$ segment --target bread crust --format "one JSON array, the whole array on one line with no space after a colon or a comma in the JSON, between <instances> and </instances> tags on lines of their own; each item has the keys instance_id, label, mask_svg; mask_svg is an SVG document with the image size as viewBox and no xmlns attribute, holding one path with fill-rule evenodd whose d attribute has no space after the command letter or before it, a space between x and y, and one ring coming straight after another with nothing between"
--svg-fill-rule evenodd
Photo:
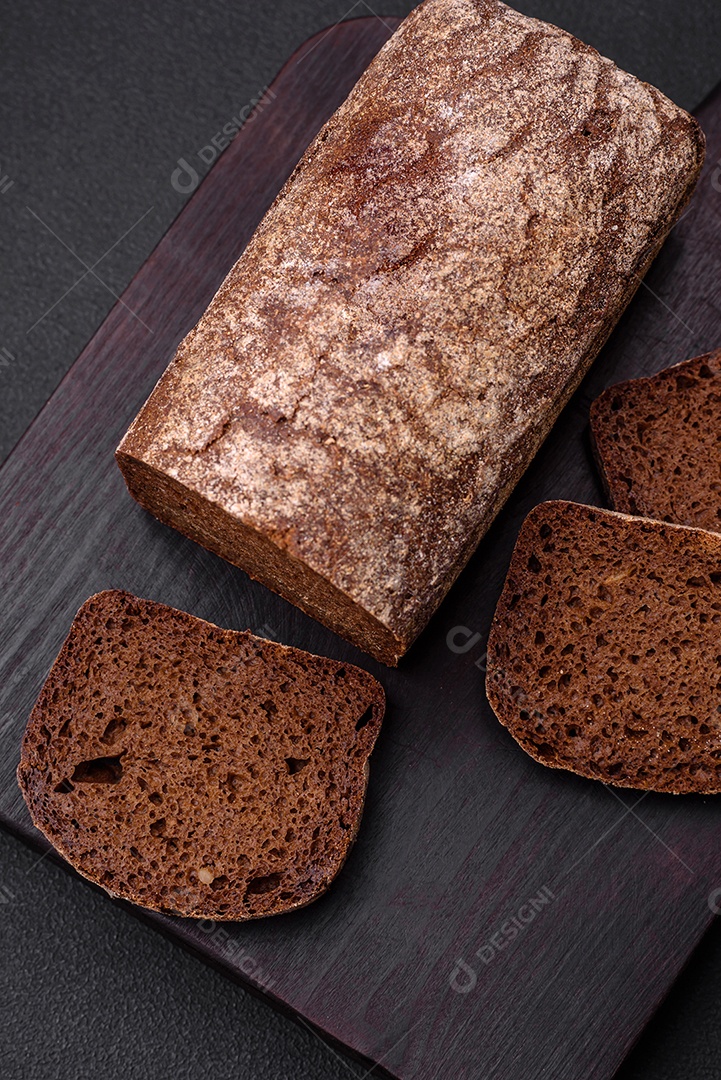
<instances>
[{"instance_id":1,"label":"bread crust","mask_svg":"<svg viewBox=\"0 0 721 1080\"><path fill-rule=\"evenodd\" d=\"M297 910L323 895L340 870L356 838L362 816L369 775L369 758L381 726L385 701L381 684L361 669L237 631L226 630L172 608L114 589L91 596L79 610L25 728L17 779L34 824L77 871L113 895L153 910L195 918L242 921Z\"/></svg>"},{"instance_id":2,"label":"bread crust","mask_svg":"<svg viewBox=\"0 0 721 1080\"><path fill-rule=\"evenodd\" d=\"M118 449L118 462L133 497L162 520L189 533L385 663L396 664L438 606L606 339L690 195L702 164L704 139L696 121L665 98L562 30L527 17L494 0L425 0L402 24L306 152L197 327L189 334ZM183 508L193 501L194 528ZM298 565L309 571L301 585Z\"/></svg>"}]
</instances>

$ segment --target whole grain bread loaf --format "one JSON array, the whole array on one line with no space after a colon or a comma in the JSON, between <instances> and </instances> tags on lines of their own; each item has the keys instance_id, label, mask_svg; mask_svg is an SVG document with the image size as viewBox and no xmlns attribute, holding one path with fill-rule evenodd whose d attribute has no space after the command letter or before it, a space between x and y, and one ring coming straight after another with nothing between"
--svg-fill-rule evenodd
<instances>
[{"instance_id":1,"label":"whole grain bread loaf","mask_svg":"<svg viewBox=\"0 0 721 1080\"><path fill-rule=\"evenodd\" d=\"M721 785L721 535L566 502L548 502L535 508L523 524L493 622L488 645L487 694L495 713L526 752L543 764L568 770L618 786L677 793L720 793Z\"/></svg>"},{"instance_id":2,"label":"whole grain bread loaf","mask_svg":"<svg viewBox=\"0 0 721 1080\"><path fill-rule=\"evenodd\" d=\"M591 409L591 429L596 459L613 508L620 511L721 532L721 349L674 365L650 377L631 380L610 387L593 402Z\"/></svg>"},{"instance_id":3,"label":"whole grain bread loaf","mask_svg":"<svg viewBox=\"0 0 721 1080\"><path fill-rule=\"evenodd\" d=\"M326 890L343 863L359 828L368 776L368 760L380 728L385 696L377 680L358 668L264 640L249 633L226 630L171 608L115 590L92 596L80 609L31 715L23 741L18 781L35 825L80 873L115 895L151 909L195 917L241 920L285 912L308 904Z\"/></svg>"},{"instance_id":4,"label":"whole grain bread loaf","mask_svg":"<svg viewBox=\"0 0 721 1080\"><path fill-rule=\"evenodd\" d=\"M615 324L690 194L702 164L704 139L695 120L664 97L563 31L519 13L494 0L425 0L405 20L310 146L201 320L185 341L118 449L117 458L132 496L159 518L240 567L379 659L394 665L422 629L476 546Z\"/></svg>"}]
</instances>

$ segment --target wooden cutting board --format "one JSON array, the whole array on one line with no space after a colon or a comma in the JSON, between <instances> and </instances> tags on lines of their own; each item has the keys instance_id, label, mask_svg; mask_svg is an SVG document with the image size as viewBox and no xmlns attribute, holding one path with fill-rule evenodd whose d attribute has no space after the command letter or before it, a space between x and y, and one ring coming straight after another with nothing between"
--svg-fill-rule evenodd
<instances>
[{"instance_id":1,"label":"wooden cutting board","mask_svg":"<svg viewBox=\"0 0 721 1080\"><path fill-rule=\"evenodd\" d=\"M40 848L14 780L20 739L29 710L78 606L94 591L115 586L180 607L224 626L251 629L287 643L361 664L382 679L390 706L372 765L368 803L358 843L331 893L304 911L257 923L224 926L146 914L156 926L395 1077L515 1080L611 1077L721 904L721 799L627 794L537 765L522 753L488 709L483 688L484 643L515 538L525 513L542 498L561 497L603 504L586 437L589 402L603 387L622 378L650 372L721 344L717 289L721 271L721 94L708 101L699 114L709 139L709 162L697 193L605 350L456 586L398 671L384 669L241 573L155 521L129 499L112 452L182 337L196 322L310 139L340 102L399 20L361 19L339 25L304 44L275 79L269 100L216 163L0 472L3 616L0 645L0 820Z\"/></svg>"}]
</instances>

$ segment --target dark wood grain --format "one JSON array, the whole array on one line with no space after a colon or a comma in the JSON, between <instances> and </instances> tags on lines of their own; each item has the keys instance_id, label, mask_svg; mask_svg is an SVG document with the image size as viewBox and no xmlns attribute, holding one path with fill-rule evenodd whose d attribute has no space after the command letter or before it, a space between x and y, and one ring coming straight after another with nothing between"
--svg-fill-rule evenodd
<instances>
[{"instance_id":1,"label":"dark wood grain","mask_svg":"<svg viewBox=\"0 0 721 1080\"><path fill-rule=\"evenodd\" d=\"M368 804L358 843L331 893L304 911L255 924L219 926L148 915L164 931L399 1078L492 1077L502 1080L609 1078L713 918L707 897L721 882L721 803L715 799L619 796L599 784L545 769L525 756L495 720L483 693L483 644L520 522L533 504L548 496L603 502L587 443L588 402L606 385L718 346L721 332L717 285L721 271L721 95L710 100L699 113L709 138L709 162L697 194L608 345L477 553L425 633L396 672L380 667L243 574L156 522L128 498L112 452L181 338L195 323L313 134L342 99L398 20L363 19L340 25L305 44L273 82L274 101L245 127L199 188L0 472L2 566L0 816L5 825L39 845L14 781L20 738L31 705L78 606L94 590L119 586L234 628L250 628L291 644L362 664L382 679L390 708L372 764ZM450 985L458 958L468 965L455 981Z\"/></svg>"}]
</instances>

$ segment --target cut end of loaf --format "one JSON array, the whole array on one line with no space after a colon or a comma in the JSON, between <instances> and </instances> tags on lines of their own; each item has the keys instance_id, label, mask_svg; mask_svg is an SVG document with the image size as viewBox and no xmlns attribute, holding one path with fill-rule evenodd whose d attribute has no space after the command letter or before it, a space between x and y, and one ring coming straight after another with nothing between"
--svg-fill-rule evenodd
<instances>
[{"instance_id":1,"label":"cut end of loaf","mask_svg":"<svg viewBox=\"0 0 721 1080\"><path fill-rule=\"evenodd\" d=\"M136 501L164 524L170 526L247 573L253 578L280 595L383 664L395 667L415 639L399 637L330 582L292 554L281 534L273 537L226 511L222 506L200 496L197 492L157 469L142 459L142 447L135 443L135 431L132 427L116 451L116 458L129 492Z\"/></svg>"},{"instance_id":2,"label":"cut end of loaf","mask_svg":"<svg viewBox=\"0 0 721 1080\"><path fill-rule=\"evenodd\" d=\"M528 515L519 536L491 630L488 649L487 696L497 716L520 745L537 761L618 786L674 793L721 793L721 537L697 530L565 502L543 503Z\"/></svg>"},{"instance_id":3,"label":"cut end of loaf","mask_svg":"<svg viewBox=\"0 0 721 1080\"><path fill-rule=\"evenodd\" d=\"M242 920L288 911L308 904L326 890L344 862L359 828L368 776L368 760L380 728L385 696L378 681L358 668L270 642L246 632L227 631L184 613L116 590L93 595L79 611L29 719L17 779L35 825L80 873L117 896L151 909L193 917Z\"/></svg>"}]
</instances>

